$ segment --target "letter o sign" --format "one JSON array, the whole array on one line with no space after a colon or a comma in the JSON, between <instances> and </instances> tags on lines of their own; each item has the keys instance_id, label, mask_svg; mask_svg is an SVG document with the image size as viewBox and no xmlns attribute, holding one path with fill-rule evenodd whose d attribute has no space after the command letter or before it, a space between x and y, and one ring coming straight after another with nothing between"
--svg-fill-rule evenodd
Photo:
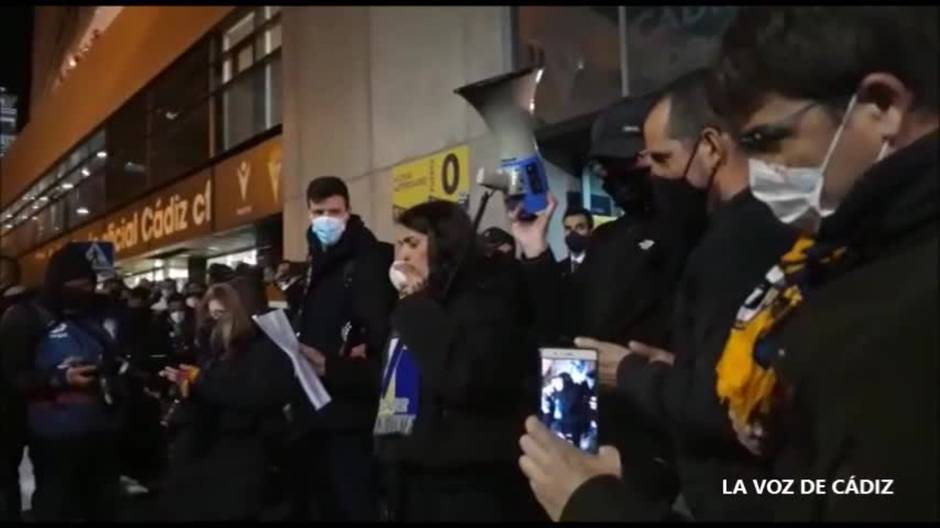
<instances>
[{"instance_id":1,"label":"letter o sign","mask_svg":"<svg viewBox=\"0 0 940 528\"><path fill-rule=\"evenodd\" d=\"M459 189L460 175L460 169L457 156L453 153L449 153L444 159L442 166L442 170L441 177L443 190L448 195L452 195Z\"/></svg>"}]
</instances>

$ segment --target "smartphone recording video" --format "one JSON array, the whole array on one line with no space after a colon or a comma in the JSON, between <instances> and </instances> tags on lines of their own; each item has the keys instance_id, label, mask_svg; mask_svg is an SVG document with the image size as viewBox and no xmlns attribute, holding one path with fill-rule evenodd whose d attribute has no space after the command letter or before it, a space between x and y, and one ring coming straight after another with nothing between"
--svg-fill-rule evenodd
<instances>
[{"instance_id":1,"label":"smartphone recording video","mask_svg":"<svg viewBox=\"0 0 940 528\"><path fill-rule=\"evenodd\" d=\"M541 360L541 394L540 419L552 432L585 452L596 453L598 449L597 394L598 389L597 374L597 350L545 348L540 350Z\"/></svg>"}]
</instances>

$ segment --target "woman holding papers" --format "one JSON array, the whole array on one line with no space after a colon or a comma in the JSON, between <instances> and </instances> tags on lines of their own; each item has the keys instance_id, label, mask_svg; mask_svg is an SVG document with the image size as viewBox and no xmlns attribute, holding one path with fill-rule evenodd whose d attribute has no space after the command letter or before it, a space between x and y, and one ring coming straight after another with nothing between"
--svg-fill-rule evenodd
<instances>
[{"instance_id":1,"label":"woman holding papers","mask_svg":"<svg viewBox=\"0 0 940 528\"><path fill-rule=\"evenodd\" d=\"M250 316L263 310L248 280L240 277L228 283L216 284L210 287L198 310L198 319L214 321L208 340L208 354L198 367L184 365L177 369L168 368L162 374L176 383L183 398L183 424L172 446L170 465L164 490L165 500L164 510L171 520L258 520L265 492L265 481L270 461L268 445L283 423L282 407L288 402L294 381L290 360L253 323Z\"/></svg>"},{"instance_id":2,"label":"woman holding papers","mask_svg":"<svg viewBox=\"0 0 940 528\"><path fill-rule=\"evenodd\" d=\"M538 397L526 393L524 382L527 370L537 371L537 351L528 344L518 316L520 310L511 259L484 256L467 214L454 203L432 202L413 207L399 216L395 261L390 270L390 279L402 296L391 318L393 333L386 350L381 388L380 406L375 428L379 454L389 479L388 511L393 519L403 521L502 521L538 519L539 511L530 490L515 468L520 453L517 442L525 414L533 410Z\"/></svg>"}]
</instances>

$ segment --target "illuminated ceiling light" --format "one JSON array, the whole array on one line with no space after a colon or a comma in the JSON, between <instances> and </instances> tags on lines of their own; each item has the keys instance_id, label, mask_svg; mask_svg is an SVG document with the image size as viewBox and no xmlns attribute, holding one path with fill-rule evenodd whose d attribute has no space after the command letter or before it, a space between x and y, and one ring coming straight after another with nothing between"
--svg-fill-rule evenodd
<instances>
[{"instance_id":1,"label":"illuminated ceiling light","mask_svg":"<svg viewBox=\"0 0 940 528\"><path fill-rule=\"evenodd\" d=\"M41 196L39 199L39 200L44 202L49 201L49 197L47 196Z\"/></svg>"},{"instance_id":2,"label":"illuminated ceiling light","mask_svg":"<svg viewBox=\"0 0 940 528\"><path fill-rule=\"evenodd\" d=\"M77 66L77 62L74 56L74 55L69 57L68 64L70 68L73 68Z\"/></svg>"},{"instance_id":3,"label":"illuminated ceiling light","mask_svg":"<svg viewBox=\"0 0 940 528\"><path fill-rule=\"evenodd\" d=\"M168 120L175 120L178 115L179 115L178 112L166 111L165 114L165 118Z\"/></svg>"},{"instance_id":4,"label":"illuminated ceiling light","mask_svg":"<svg viewBox=\"0 0 940 528\"><path fill-rule=\"evenodd\" d=\"M86 177L90 176L91 172L87 167L83 167L81 170L82 175Z\"/></svg>"},{"instance_id":5,"label":"illuminated ceiling light","mask_svg":"<svg viewBox=\"0 0 940 528\"><path fill-rule=\"evenodd\" d=\"M87 208L83 207L78 207L75 212L79 215L88 215L90 212Z\"/></svg>"},{"instance_id":6,"label":"illuminated ceiling light","mask_svg":"<svg viewBox=\"0 0 940 528\"><path fill-rule=\"evenodd\" d=\"M38 221L38 216L35 215L30 218L34 221Z\"/></svg>"},{"instance_id":7,"label":"illuminated ceiling light","mask_svg":"<svg viewBox=\"0 0 940 528\"><path fill-rule=\"evenodd\" d=\"M61 188L64 190L69 190L73 188L74 188L74 184L70 182L65 182L61 184Z\"/></svg>"},{"instance_id":8,"label":"illuminated ceiling light","mask_svg":"<svg viewBox=\"0 0 940 528\"><path fill-rule=\"evenodd\" d=\"M15 216L11 213L7 213L6 216L7 219L11 219Z\"/></svg>"},{"instance_id":9,"label":"illuminated ceiling light","mask_svg":"<svg viewBox=\"0 0 940 528\"><path fill-rule=\"evenodd\" d=\"M104 150L102 150L97 152L97 158L102 159L103 159L107 158L107 152Z\"/></svg>"},{"instance_id":10,"label":"illuminated ceiling light","mask_svg":"<svg viewBox=\"0 0 940 528\"><path fill-rule=\"evenodd\" d=\"M5 229L12 229L13 225L8 223L9 224L5 224Z\"/></svg>"},{"instance_id":11,"label":"illuminated ceiling light","mask_svg":"<svg viewBox=\"0 0 940 528\"><path fill-rule=\"evenodd\" d=\"M34 203L32 207L34 209L38 209L40 208L40 204L36 203Z\"/></svg>"}]
</instances>

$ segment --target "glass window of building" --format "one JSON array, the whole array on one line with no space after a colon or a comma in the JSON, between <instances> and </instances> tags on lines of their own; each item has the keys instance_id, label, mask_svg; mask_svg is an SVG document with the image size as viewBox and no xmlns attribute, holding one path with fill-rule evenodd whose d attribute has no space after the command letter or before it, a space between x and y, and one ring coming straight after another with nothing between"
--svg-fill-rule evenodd
<instances>
[{"instance_id":1,"label":"glass window of building","mask_svg":"<svg viewBox=\"0 0 940 528\"><path fill-rule=\"evenodd\" d=\"M149 183L151 187L173 179L207 161L210 156L210 102L209 98L210 82L210 49L208 41L202 41L175 63L151 85L150 147L149 158L151 162Z\"/></svg>"},{"instance_id":2,"label":"glass window of building","mask_svg":"<svg viewBox=\"0 0 940 528\"><path fill-rule=\"evenodd\" d=\"M217 103L216 107L218 127L216 142L216 153L223 152L281 123L280 79L281 71L279 50L281 46L280 10L266 6L237 13L232 20L220 33L215 83L218 87Z\"/></svg>"},{"instance_id":3,"label":"glass window of building","mask_svg":"<svg viewBox=\"0 0 940 528\"><path fill-rule=\"evenodd\" d=\"M257 263L258 251L254 249L243 251L215 257L207 259L206 264L208 266L215 264L222 264L234 268L243 262L254 267Z\"/></svg>"},{"instance_id":4,"label":"glass window of building","mask_svg":"<svg viewBox=\"0 0 940 528\"><path fill-rule=\"evenodd\" d=\"M107 148L103 153L107 163L107 172L105 190L108 207L115 207L141 195L147 191L149 166L147 142L148 122L150 117L148 100L149 92L145 91L136 95L117 111L106 124Z\"/></svg>"},{"instance_id":5,"label":"glass window of building","mask_svg":"<svg viewBox=\"0 0 940 528\"><path fill-rule=\"evenodd\" d=\"M66 195L67 217L68 229L73 229L102 214L106 211L105 189L105 172L99 172L83 179L80 184Z\"/></svg>"},{"instance_id":6,"label":"glass window of building","mask_svg":"<svg viewBox=\"0 0 940 528\"><path fill-rule=\"evenodd\" d=\"M620 18L617 6L519 6L517 13L518 54L516 63L521 67L543 64L546 68L536 94L535 115L540 124L553 124L597 110L622 97Z\"/></svg>"},{"instance_id":7,"label":"glass window of building","mask_svg":"<svg viewBox=\"0 0 940 528\"><path fill-rule=\"evenodd\" d=\"M722 34L735 15L737 8L733 6L713 6L700 5L696 6L626 6L626 62L628 66L629 94L642 94L653 90L684 73L708 64L716 53Z\"/></svg>"}]
</instances>

